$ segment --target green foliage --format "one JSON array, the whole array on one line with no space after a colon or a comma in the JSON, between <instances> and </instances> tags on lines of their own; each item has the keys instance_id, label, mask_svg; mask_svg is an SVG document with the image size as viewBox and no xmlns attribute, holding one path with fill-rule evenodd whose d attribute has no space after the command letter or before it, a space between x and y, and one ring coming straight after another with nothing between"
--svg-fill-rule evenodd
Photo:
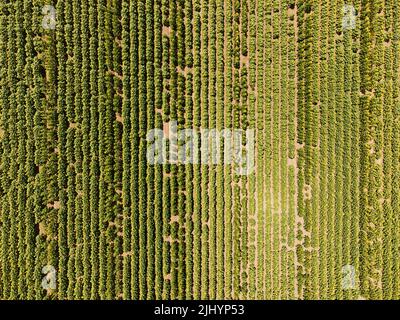
<instances>
[{"instance_id":1,"label":"green foliage","mask_svg":"<svg viewBox=\"0 0 400 320\"><path fill-rule=\"evenodd\" d=\"M42 26L44 0L1 1L0 7L0 299L398 299L400 295L399 225L400 155L399 26L399 6L395 0L354 0L356 27L348 30L342 27L344 1L178 0L55 0L57 27L49 30ZM165 139L174 135L167 127L177 120L178 130L222 129L255 129L255 172L247 176L236 175L234 163L166 163L154 165L148 162L146 136L151 129L163 130ZM44 289L42 268L50 265L56 269L57 289ZM354 267L354 288L343 287L344 266ZM221 142L219 153L224 156L226 141Z\"/></svg>"}]
</instances>

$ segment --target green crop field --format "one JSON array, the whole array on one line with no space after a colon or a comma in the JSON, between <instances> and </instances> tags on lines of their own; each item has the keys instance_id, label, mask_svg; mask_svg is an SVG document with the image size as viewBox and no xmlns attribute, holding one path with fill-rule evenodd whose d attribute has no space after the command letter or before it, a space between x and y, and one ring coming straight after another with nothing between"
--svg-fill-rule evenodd
<instances>
[{"instance_id":1,"label":"green crop field","mask_svg":"<svg viewBox=\"0 0 400 320\"><path fill-rule=\"evenodd\" d=\"M400 299L400 1L394 0L153 0L0 0L0 299L388 299Z\"/></svg>"}]
</instances>

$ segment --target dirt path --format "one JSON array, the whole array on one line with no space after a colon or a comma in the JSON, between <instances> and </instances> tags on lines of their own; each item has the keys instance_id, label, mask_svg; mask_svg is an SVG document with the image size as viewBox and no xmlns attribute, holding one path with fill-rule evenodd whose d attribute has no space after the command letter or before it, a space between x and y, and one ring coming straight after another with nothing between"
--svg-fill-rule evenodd
<instances>
[{"instance_id":1,"label":"dirt path","mask_svg":"<svg viewBox=\"0 0 400 320\"><path fill-rule=\"evenodd\" d=\"M254 248L254 252L255 262L254 260L255 275L254 280L256 283L255 285L256 291L254 295L256 299L260 298L258 295L257 284L258 286L259 259L258 255L259 249L258 245L259 233L259 197L258 178L259 180L258 174L259 168L258 155L260 151L256 139L255 150L255 169L256 167L255 176L256 174L254 193L249 196L255 197L254 206L254 220L255 222L254 227L255 235ZM256 75L254 93L255 91L255 123L256 137L260 136L257 124L258 124L258 72L259 61L258 48L258 28L259 30L258 21L258 14L257 16L258 8L258 1L255 1L255 12L256 20L255 24L256 28L255 33L256 31L255 46L256 50L255 57L255 77Z\"/></svg>"},{"instance_id":2,"label":"dirt path","mask_svg":"<svg viewBox=\"0 0 400 320\"><path fill-rule=\"evenodd\" d=\"M278 108L279 116L279 123L278 127L279 129L278 146L279 168L279 180L283 179L282 178L282 140L281 142L282 134L282 96L282 86L283 82L282 75L282 63L283 65L282 56L282 28L279 31L279 93L279 104ZM279 254L278 265L279 275L278 279L279 283L278 287L279 295L279 299L283 298L282 297L282 255L285 254L281 248L283 240L282 235L282 200L282 183L279 183L278 188L278 202L279 200L278 211L274 214L278 214L279 226L278 240L279 242ZM279 20L279 25L282 26L282 4L279 0L279 14L278 12Z\"/></svg>"},{"instance_id":3,"label":"dirt path","mask_svg":"<svg viewBox=\"0 0 400 320\"><path fill-rule=\"evenodd\" d=\"M294 103L295 107L295 117L294 121L295 129L295 140L296 146L298 139L298 79L298 42L299 34L298 21L298 17L297 0L293 11L294 17L295 41L295 54L296 58L295 69L295 99ZM298 213L298 197L299 193L298 186L298 177L299 173L298 164L298 151L295 147L295 164L296 162L295 171L295 175L294 179L295 183L295 237L296 240L299 234L298 226L297 222L300 217ZM299 265L297 253L297 243L295 242L294 252L295 270L294 290L295 298L298 299L301 297L301 293L299 292L298 279L298 270L297 265Z\"/></svg>"},{"instance_id":4,"label":"dirt path","mask_svg":"<svg viewBox=\"0 0 400 320\"><path fill-rule=\"evenodd\" d=\"M266 232L267 208L266 198L267 192L266 188L265 179L267 173L265 164L266 160L265 145L264 146L263 153L263 162L262 167L263 173L262 177L263 195L263 214L264 216L262 229L263 235L263 243L265 243ZM266 271L266 249L268 248L263 248L263 274L262 278L263 288L263 299L266 299L267 297L266 279L268 275ZM266 56L265 41L264 39L263 46L263 62L262 60L263 66L263 92L265 92L266 85L265 66ZM265 96L264 96L262 117L263 123L263 128L266 128L265 109ZM264 15L263 28L263 35L266 31L267 22ZM267 140L263 137L264 144L267 142ZM264 136L263 130L263 135Z\"/></svg>"},{"instance_id":5,"label":"dirt path","mask_svg":"<svg viewBox=\"0 0 400 320\"><path fill-rule=\"evenodd\" d=\"M270 174L269 178L270 180L270 191L269 189L270 201L269 215L270 221L270 247L271 259L269 268L270 272L269 277L270 277L271 293L271 299L273 294L273 275L274 271L273 266L274 268L273 261L274 263L273 254L274 251L273 244L274 239L273 234L274 227L273 218L274 199L273 194L273 145L274 147L273 140L273 118L274 102L273 97L274 93L273 91L274 87L272 83L270 90L271 101L270 110L270 117L271 121L270 128L270 133L269 142L271 155L270 162L270 166L269 170ZM271 65L270 74L272 80L273 78L274 72L273 53L275 49L273 45L273 27L271 28L270 42L271 46ZM273 25L273 18L274 14L271 6L272 13L270 23L272 27Z\"/></svg>"}]
</instances>

